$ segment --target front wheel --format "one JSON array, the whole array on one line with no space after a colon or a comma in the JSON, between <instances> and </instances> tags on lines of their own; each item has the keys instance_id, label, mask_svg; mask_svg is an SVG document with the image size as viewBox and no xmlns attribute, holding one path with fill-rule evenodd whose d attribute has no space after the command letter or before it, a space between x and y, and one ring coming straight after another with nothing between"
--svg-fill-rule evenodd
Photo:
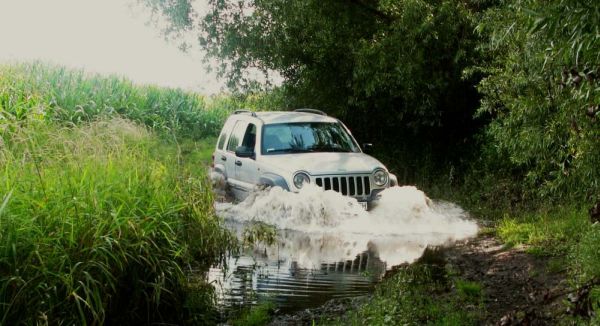
<instances>
[{"instance_id":1,"label":"front wheel","mask_svg":"<svg viewBox=\"0 0 600 326\"><path fill-rule=\"evenodd\" d=\"M215 200L220 201L230 201L232 197L227 181L226 176L219 172L212 169L209 173L209 177L213 191L215 195Z\"/></svg>"}]
</instances>

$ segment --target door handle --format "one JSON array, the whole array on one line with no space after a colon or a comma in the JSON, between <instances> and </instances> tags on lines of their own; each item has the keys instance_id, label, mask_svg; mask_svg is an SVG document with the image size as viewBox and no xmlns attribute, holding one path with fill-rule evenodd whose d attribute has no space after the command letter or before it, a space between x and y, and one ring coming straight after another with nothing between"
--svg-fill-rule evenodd
<instances>
[{"instance_id":1,"label":"door handle","mask_svg":"<svg viewBox=\"0 0 600 326\"><path fill-rule=\"evenodd\" d=\"M228 160L227 159L225 156L221 156L221 160L224 161Z\"/></svg>"},{"instance_id":2,"label":"door handle","mask_svg":"<svg viewBox=\"0 0 600 326\"><path fill-rule=\"evenodd\" d=\"M238 160L236 160L235 163L235 165L240 166L242 166L242 162Z\"/></svg>"}]
</instances>

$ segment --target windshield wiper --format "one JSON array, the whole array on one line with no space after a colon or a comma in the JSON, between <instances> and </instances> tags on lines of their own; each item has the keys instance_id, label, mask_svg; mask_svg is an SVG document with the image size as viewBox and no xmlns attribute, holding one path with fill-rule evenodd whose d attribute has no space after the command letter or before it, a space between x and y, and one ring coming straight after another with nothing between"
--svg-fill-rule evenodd
<instances>
[{"instance_id":1,"label":"windshield wiper","mask_svg":"<svg viewBox=\"0 0 600 326\"><path fill-rule=\"evenodd\" d=\"M285 149L278 149L267 151L267 153L300 153L313 152L313 150L311 149L293 148L287 148Z\"/></svg>"},{"instance_id":2,"label":"windshield wiper","mask_svg":"<svg viewBox=\"0 0 600 326\"><path fill-rule=\"evenodd\" d=\"M335 147L313 147L312 150L320 152L350 152L352 151L343 148Z\"/></svg>"}]
</instances>

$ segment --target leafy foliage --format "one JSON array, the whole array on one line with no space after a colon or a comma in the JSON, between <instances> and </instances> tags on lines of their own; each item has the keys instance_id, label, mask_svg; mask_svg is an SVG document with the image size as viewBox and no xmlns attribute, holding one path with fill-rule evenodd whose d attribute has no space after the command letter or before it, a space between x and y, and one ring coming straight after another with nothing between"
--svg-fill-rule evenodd
<instances>
[{"instance_id":1,"label":"leafy foliage","mask_svg":"<svg viewBox=\"0 0 600 326\"><path fill-rule=\"evenodd\" d=\"M200 43L209 54L222 60L222 72L235 88L249 86L243 71L254 68L265 72L276 71L284 77L282 105L294 107L307 106L320 107L346 121L361 141L375 141L377 154L398 173L402 182L418 182L426 175L433 177L464 175L470 160L476 160L465 181L472 186L480 186L499 194L508 191L505 186L495 188L492 181L502 177L501 184L509 184L510 204L523 199L564 197L592 199L600 192L600 170L593 168L600 163L599 119L600 105L598 22L600 11L597 1L481 0L462 1L422 0L373 1L361 0L343 1L211 0L207 11L194 16ZM485 133L479 136L479 131L486 123ZM172 12L165 12L176 23Z\"/></svg>"},{"instance_id":2,"label":"leafy foliage","mask_svg":"<svg viewBox=\"0 0 600 326\"><path fill-rule=\"evenodd\" d=\"M595 1L569 1L563 0L543 1L526 0L520 1L505 1L499 6L487 11L477 30L487 37L487 42L480 47L491 58L482 70L487 76L478 87L484 97L478 114L493 117L486 131L489 137L488 146L495 148L492 152L493 159L512 165L512 170L523 183L522 189L537 196L552 198L568 195L573 198L585 198L594 200L600 191L600 121L600 79L600 46L598 28L600 17L600 5Z\"/></svg>"}]
</instances>

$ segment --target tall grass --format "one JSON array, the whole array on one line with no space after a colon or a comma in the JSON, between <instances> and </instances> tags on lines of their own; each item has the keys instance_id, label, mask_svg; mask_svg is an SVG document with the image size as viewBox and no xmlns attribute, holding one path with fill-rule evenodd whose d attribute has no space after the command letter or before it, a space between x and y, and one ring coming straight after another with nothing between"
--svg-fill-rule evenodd
<instances>
[{"instance_id":1,"label":"tall grass","mask_svg":"<svg viewBox=\"0 0 600 326\"><path fill-rule=\"evenodd\" d=\"M82 71L39 63L0 65L0 325L25 324L73 324L206 323L212 321L213 288L199 280L188 281L187 266L206 267L218 261L237 244L214 215L212 194L206 180L204 162L209 151L204 140L217 136L224 120L232 110L245 106L257 109L274 107L278 95L271 97L261 94L245 97L219 96L208 98L185 91L147 86L136 86L126 79L87 74Z\"/></svg>"},{"instance_id":2,"label":"tall grass","mask_svg":"<svg viewBox=\"0 0 600 326\"><path fill-rule=\"evenodd\" d=\"M170 89L151 86L138 86L126 79L114 76L106 77L98 75L88 74L81 70L74 70L37 62L0 66L0 108L19 119L32 114L36 114L48 120L76 123L93 120L101 116L112 116L116 114L143 124L154 130L167 132L189 138L198 139L206 136L218 134L223 121L232 108L207 104L207 99L201 95L176 89Z\"/></svg>"},{"instance_id":3,"label":"tall grass","mask_svg":"<svg viewBox=\"0 0 600 326\"><path fill-rule=\"evenodd\" d=\"M179 323L193 317L183 308L188 295L186 277L183 267L191 264L210 265L225 254L231 243L228 233L222 229L212 210L212 197L202 173L180 165L176 149L163 143L144 126L119 118L107 119L67 126L48 123L38 116L9 121L5 114L0 130L0 324L53 324L146 323L157 321L175 321Z\"/></svg>"}]
</instances>

